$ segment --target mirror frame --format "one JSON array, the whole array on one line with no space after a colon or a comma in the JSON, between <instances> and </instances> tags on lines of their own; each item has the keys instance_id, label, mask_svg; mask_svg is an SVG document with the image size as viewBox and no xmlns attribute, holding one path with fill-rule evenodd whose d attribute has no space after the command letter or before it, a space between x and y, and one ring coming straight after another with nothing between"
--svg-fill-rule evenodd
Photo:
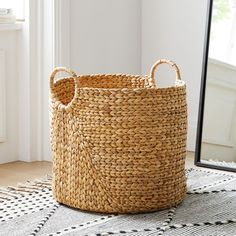
<instances>
[{"instance_id":1,"label":"mirror frame","mask_svg":"<svg viewBox=\"0 0 236 236\"><path fill-rule=\"evenodd\" d=\"M206 23L205 37L204 48L203 56L202 71L201 81L200 92L200 96L199 103L197 131L196 142L195 155L195 159L194 163L196 166L227 171L236 172L236 169L234 168L220 166L202 163L201 162L201 157L202 135L204 115L205 96L206 86L207 72L208 64L209 48L210 42L211 24L212 18L213 4L214 0L208 0Z\"/></svg>"}]
</instances>

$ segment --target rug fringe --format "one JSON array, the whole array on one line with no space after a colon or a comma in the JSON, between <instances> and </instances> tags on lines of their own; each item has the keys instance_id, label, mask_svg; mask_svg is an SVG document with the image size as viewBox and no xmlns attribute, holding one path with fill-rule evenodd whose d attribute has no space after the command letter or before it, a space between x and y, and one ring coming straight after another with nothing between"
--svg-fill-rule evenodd
<instances>
[{"instance_id":1,"label":"rug fringe","mask_svg":"<svg viewBox=\"0 0 236 236\"><path fill-rule=\"evenodd\" d=\"M48 175L47 175L42 178L33 180L34 181L28 181L24 183L19 183L18 182L17 187L10 186L6 187L0 187L0 203L10 200L25 196L28 194L32 193L37 192L46 188L47 189L51 189L52 180L52 176Z\"/></svg>"}]
</instances>

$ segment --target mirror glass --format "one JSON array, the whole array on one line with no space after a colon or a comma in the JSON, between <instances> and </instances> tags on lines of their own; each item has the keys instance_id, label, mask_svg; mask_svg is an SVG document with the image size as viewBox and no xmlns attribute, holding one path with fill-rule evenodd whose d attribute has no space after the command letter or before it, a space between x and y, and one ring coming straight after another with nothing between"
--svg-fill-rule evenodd
<instances>
[{"instance_id":1,"label":"mirror glass","mask_svg":"<svg viewBox=\"0 0 236 236\"><path fill-rule=\"evenodd\" d=\"M236 171L236 0L213 0L209 2L208 19L204 59L201 93L198 135L196 155L196 164L207 167Z\"/></svg>"}]
</instances>

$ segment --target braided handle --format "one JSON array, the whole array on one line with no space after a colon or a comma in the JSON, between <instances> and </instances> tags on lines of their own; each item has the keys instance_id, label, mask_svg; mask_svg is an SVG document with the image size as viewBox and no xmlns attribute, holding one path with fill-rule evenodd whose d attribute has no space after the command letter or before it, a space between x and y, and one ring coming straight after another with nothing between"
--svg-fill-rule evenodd
<instances>
[{"instance_id":1,"label":"braided handle","mask_svg":"<svg viewBox=\"0 0 236 236\"><path fill-rule=\"evenodd\" d=\"M157 61L156 62L152 67L150 72L150 76L153 80L153 81L155 85L155 71L158 66L162 64L167 64L171 65L174 69L176 73L176 80L181 80L180 71L179 67L172 61L164 59L162 59Z\"/></svg>"},{"instance_id":2,"label":"braided handle","mask_svg":"<svg viewBox=\"0 0 236 236\"><path fill-rule=\"evenodd\" d=\"M52 72L50 76L50 86L51 90L53 89L54 85L54 81L55 77L58 72L65 72L67 73L74 78L75 86L76 88L77 84L76 81L76 77L78 77L76 73L73 71L64 67L56 67Z\"/></svg>"}]
</instances>

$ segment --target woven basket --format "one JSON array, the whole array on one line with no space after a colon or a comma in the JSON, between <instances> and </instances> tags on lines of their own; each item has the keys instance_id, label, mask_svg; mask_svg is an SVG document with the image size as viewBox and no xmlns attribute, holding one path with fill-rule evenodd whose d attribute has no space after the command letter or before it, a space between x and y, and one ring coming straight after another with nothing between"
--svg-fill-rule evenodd
<instances>
[{"instance_id":1,"label":"woven basket","mask_svg":"<svg viewBox=\"0 0 236 236\"><path fill-rule=\"evenodd\" d=\"M113 213L130 213L154 211L175 206L183 200L186 192L186 184L185 171L187 115L186 98L186 88L185 83L181 81L179 69L175 63L165 60L158 60L151 69L150 76L138 76L117 74L113 75L84 75L78 76L72 71L62 67L54 69L50 78L51 100L51 144L53 156L53 190L55 199L59 202L74 207L91 211ZM169 63L176 71L176 82L175 86L164 88L156 88L154 74L156 67L163 63ZM55 81L55 76L59 71L64 71L70 74L70 77Z\"/></svg>"}]
</instances>

